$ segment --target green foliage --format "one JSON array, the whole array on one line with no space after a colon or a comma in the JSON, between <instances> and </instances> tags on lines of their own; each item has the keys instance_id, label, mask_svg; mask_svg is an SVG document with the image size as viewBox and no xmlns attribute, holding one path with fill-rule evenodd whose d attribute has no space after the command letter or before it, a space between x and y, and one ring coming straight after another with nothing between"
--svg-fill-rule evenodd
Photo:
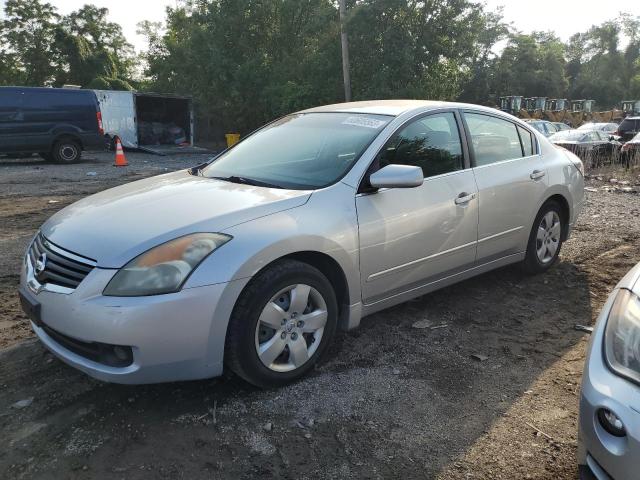
<instances>
[{"instance_id":1,"label":"green foliage","mask_svg":"<svg viewBox=\"0 0 640 480\"><path fill-rule=\"evenodd\" d=\"M172 91L194 95L203 121L227 131L248 131L273 118L288 112L320 104L338 102L343 99L341 56L337 4L331 0L202 0L185 2L182 6L167 10L166 30L162 33L158 24L143 22L138 26L149 42L146 73L150 80L145 87L158 91ZM347 24L349 34L353 99L404 97L453 99L459 95L470 74L470 67L478 57L487 52L500 32L492 30L487 34L488 27L495 29L495 18L486 15L481 6L468 0L432 0L425 2L401 0L350 0Z\"/></svg>"},{"instance_id":2,"label":"green foliage","mask_svg":"<svg viewBox=\"0 0 640 480\"><path fill-rule=\"evenodd\" d=\"M107 21L108 9L87 5L65 16L60 16L53 6L40 0L7 0L5 7L5 19L0 21L0 84L11 84L33 86L58 86L66 83L86 86L96 77L118 78L126 80L130 78L134 66L132 46L127 43L119 25Z\"/></svg>"},{"instance_id":3,"label":"green foliage","mask_svg":"<svg viewBox=\"0 0 640 480\"><path fill-rule=\"evenodd\" d=\"M503 94L517 94L527 96L561 97L565 94L568 84L565 69L565 47L561 41L552 34L537 32L530 35L518 34L511 35L507 44L500 57L493 63L494 75L493 90Z\"/></svg>"},{"instance_id":4,"label":"green foliage","mask_svg":"<svg viewBox=\"0 0 640 480\"><path fill-rule=\"evenodd\" d=\"M64 17L42 0L6 0L0 27L0 85L59 85L67 83L102 89L142 89L193 95L200 124L212 131L248 131L284 113L320 104L340 102L343 98L339 14L336 0L182 0L167 10L165 25L142 20L138 30L148 38L148 52L137 58L119 26L107 20L107 9L88 4ZM595 99L600 108L610 108L623 99L640 98L640 17L622 13L618 19L597 25L563 43L552 33L538 32L527 34L513 31L504 23L501 10L491 11L475 0L348 0L346 25L350 44L352 96L355 100L378 98L404 98L459 99L476 103L494 104L499 95L513 95ZM145 65L144 79L133 82L136 66Z\"/></svg>"},{"instance_id":5,"label":"green foliage","mask_svg":"<svg viewBox=\"0 0 640 480\"><path fill-rule=\"evenodd\" d=\"M115 78L111 78L102 76L98 76L92 80L87 84L85 88L91 89L102 90L126 90L130 91L134 88L129 83L121 79Z\"/></svg>"},{"instance_id":6,"label":"green foliage","mask_svg":"<svg viewBox=\"0 0 640 480\"><path fill-rule=\"evenodd\" d=\"M49 85L55 80L53 66L57 52L52 47L59 17L51 4L43 3L38 0L7 0L5 4L5 19L0 21L0 55L4 58L0 62L12 65L10 69L0 69L0 84Z\"/></svg>"}]
</instances>

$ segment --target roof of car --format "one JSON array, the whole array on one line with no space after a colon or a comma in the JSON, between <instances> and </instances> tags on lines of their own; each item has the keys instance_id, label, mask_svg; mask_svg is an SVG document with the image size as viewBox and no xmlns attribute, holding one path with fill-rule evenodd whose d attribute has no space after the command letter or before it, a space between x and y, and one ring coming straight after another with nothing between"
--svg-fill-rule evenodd
<instances>
[{"instance_id":1,"label":"roof of car","mask_svg":"<svg viewBox=\"0 0 640 480\"><path fill-rule=\"evenodd\" d=\"M445 107L456 108L471 108L484 110L492 112L499 112L501 111L488 107L484 107L477 105L440 101L419 100L375 100L333 104L316 107L301 111L306 113L315 112L337 112L360 113L376 114L397 116L405 112L424 107L439 108Z\"/></svg>"}]
</instances>

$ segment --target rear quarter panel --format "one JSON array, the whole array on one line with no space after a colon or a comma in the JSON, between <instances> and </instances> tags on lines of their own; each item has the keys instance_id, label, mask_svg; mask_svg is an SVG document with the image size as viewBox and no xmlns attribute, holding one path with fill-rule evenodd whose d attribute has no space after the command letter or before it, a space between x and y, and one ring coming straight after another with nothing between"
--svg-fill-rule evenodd
<instances>
[{"instance_id":1,"label":"rear quarter panel","mask_svg":"<svg viewBox=\"0 0 640 480\"><path fill-rule=\"evenodd\" d=\"M539 207L549 198L554 195L561 195L566 199L569 206L569 211L570 217L569 222L572 226L575 222L584 202L584 178L570 159L571 153L560 147L556 147L547 140L543 138L539 140L542 157L548 176L548 187L542 202Z\"/></svg>"}]
</instances>

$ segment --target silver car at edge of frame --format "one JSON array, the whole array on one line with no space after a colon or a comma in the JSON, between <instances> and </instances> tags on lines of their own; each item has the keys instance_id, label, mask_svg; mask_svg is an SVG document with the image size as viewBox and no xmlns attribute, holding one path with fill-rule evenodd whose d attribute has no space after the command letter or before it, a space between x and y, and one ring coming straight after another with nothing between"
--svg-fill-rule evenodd
<instances>
[{"instance_id":1,"label":"silver car at edge of frame","mask_svg":"<svg viewBox=\"0 0 640 480\"><path fill-rule=\"evenodd\" d=\"M580 401L578 458L581 480L636 480L639 476L640 438L640 265L639 263L618 284L607 300L597 320L591 338L583 376Z\"/></svg>"},{"instance_id":2,"label":"silver car at edge of frame","mask_svg":"<svg viewBox=\"0 0 640 480\"><path fill-rule=\"evenodd\" d=\"M473 105L417 100L388 100L329 105L292 114L268 124L206 164L120 186L83 199L50 217L30 244L22 266L20 298L40 341L60 359L98 379L121 383L146 383L206 378L220 375L225 367L257 387L284 385L307 373L327 349L337 329L354 329L364 316L484 272L519 261L531 273L543 272L556 262L563 241L567 239L583 204L583 165L576 156L549 143L544 136L516 118L492 109Z\"/></svg>"}]
</instances>

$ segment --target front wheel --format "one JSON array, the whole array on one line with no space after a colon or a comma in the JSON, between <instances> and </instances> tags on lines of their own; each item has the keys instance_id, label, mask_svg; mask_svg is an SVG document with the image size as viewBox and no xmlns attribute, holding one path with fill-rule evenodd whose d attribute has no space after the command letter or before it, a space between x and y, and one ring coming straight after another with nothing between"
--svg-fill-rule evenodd
<instances>
[{"instance_id":1,"label":"front wheel","mask_svg":"<svg viewBox=\"0 0 640 480\"><path fill-rule=\"evenodd\" d=\"M292 382L302 377L319 361L335 334L338 312L336 297L331 284L319 270L307 264L292 260L285 260L277 263L255 277L245 289L238 300L229 323L225 347L225 362L232 371L251 384L263 388L278 386Z\"/></svg>"},{"instance_id":2,"label":"front wheel","mask_svg":"<svg viewBox=\"0 0 640 480\"><path fill-rule=\"evenodd\" d=\"M544 204L540 210L534 222L530 235L524 262L524 267L527 272L534 274L545 272L556 262L560 252L563 241L562 236L565 226L565 221L563 211L559 204L555 201L551 200Z\"/></svg>"}]
</instances>

